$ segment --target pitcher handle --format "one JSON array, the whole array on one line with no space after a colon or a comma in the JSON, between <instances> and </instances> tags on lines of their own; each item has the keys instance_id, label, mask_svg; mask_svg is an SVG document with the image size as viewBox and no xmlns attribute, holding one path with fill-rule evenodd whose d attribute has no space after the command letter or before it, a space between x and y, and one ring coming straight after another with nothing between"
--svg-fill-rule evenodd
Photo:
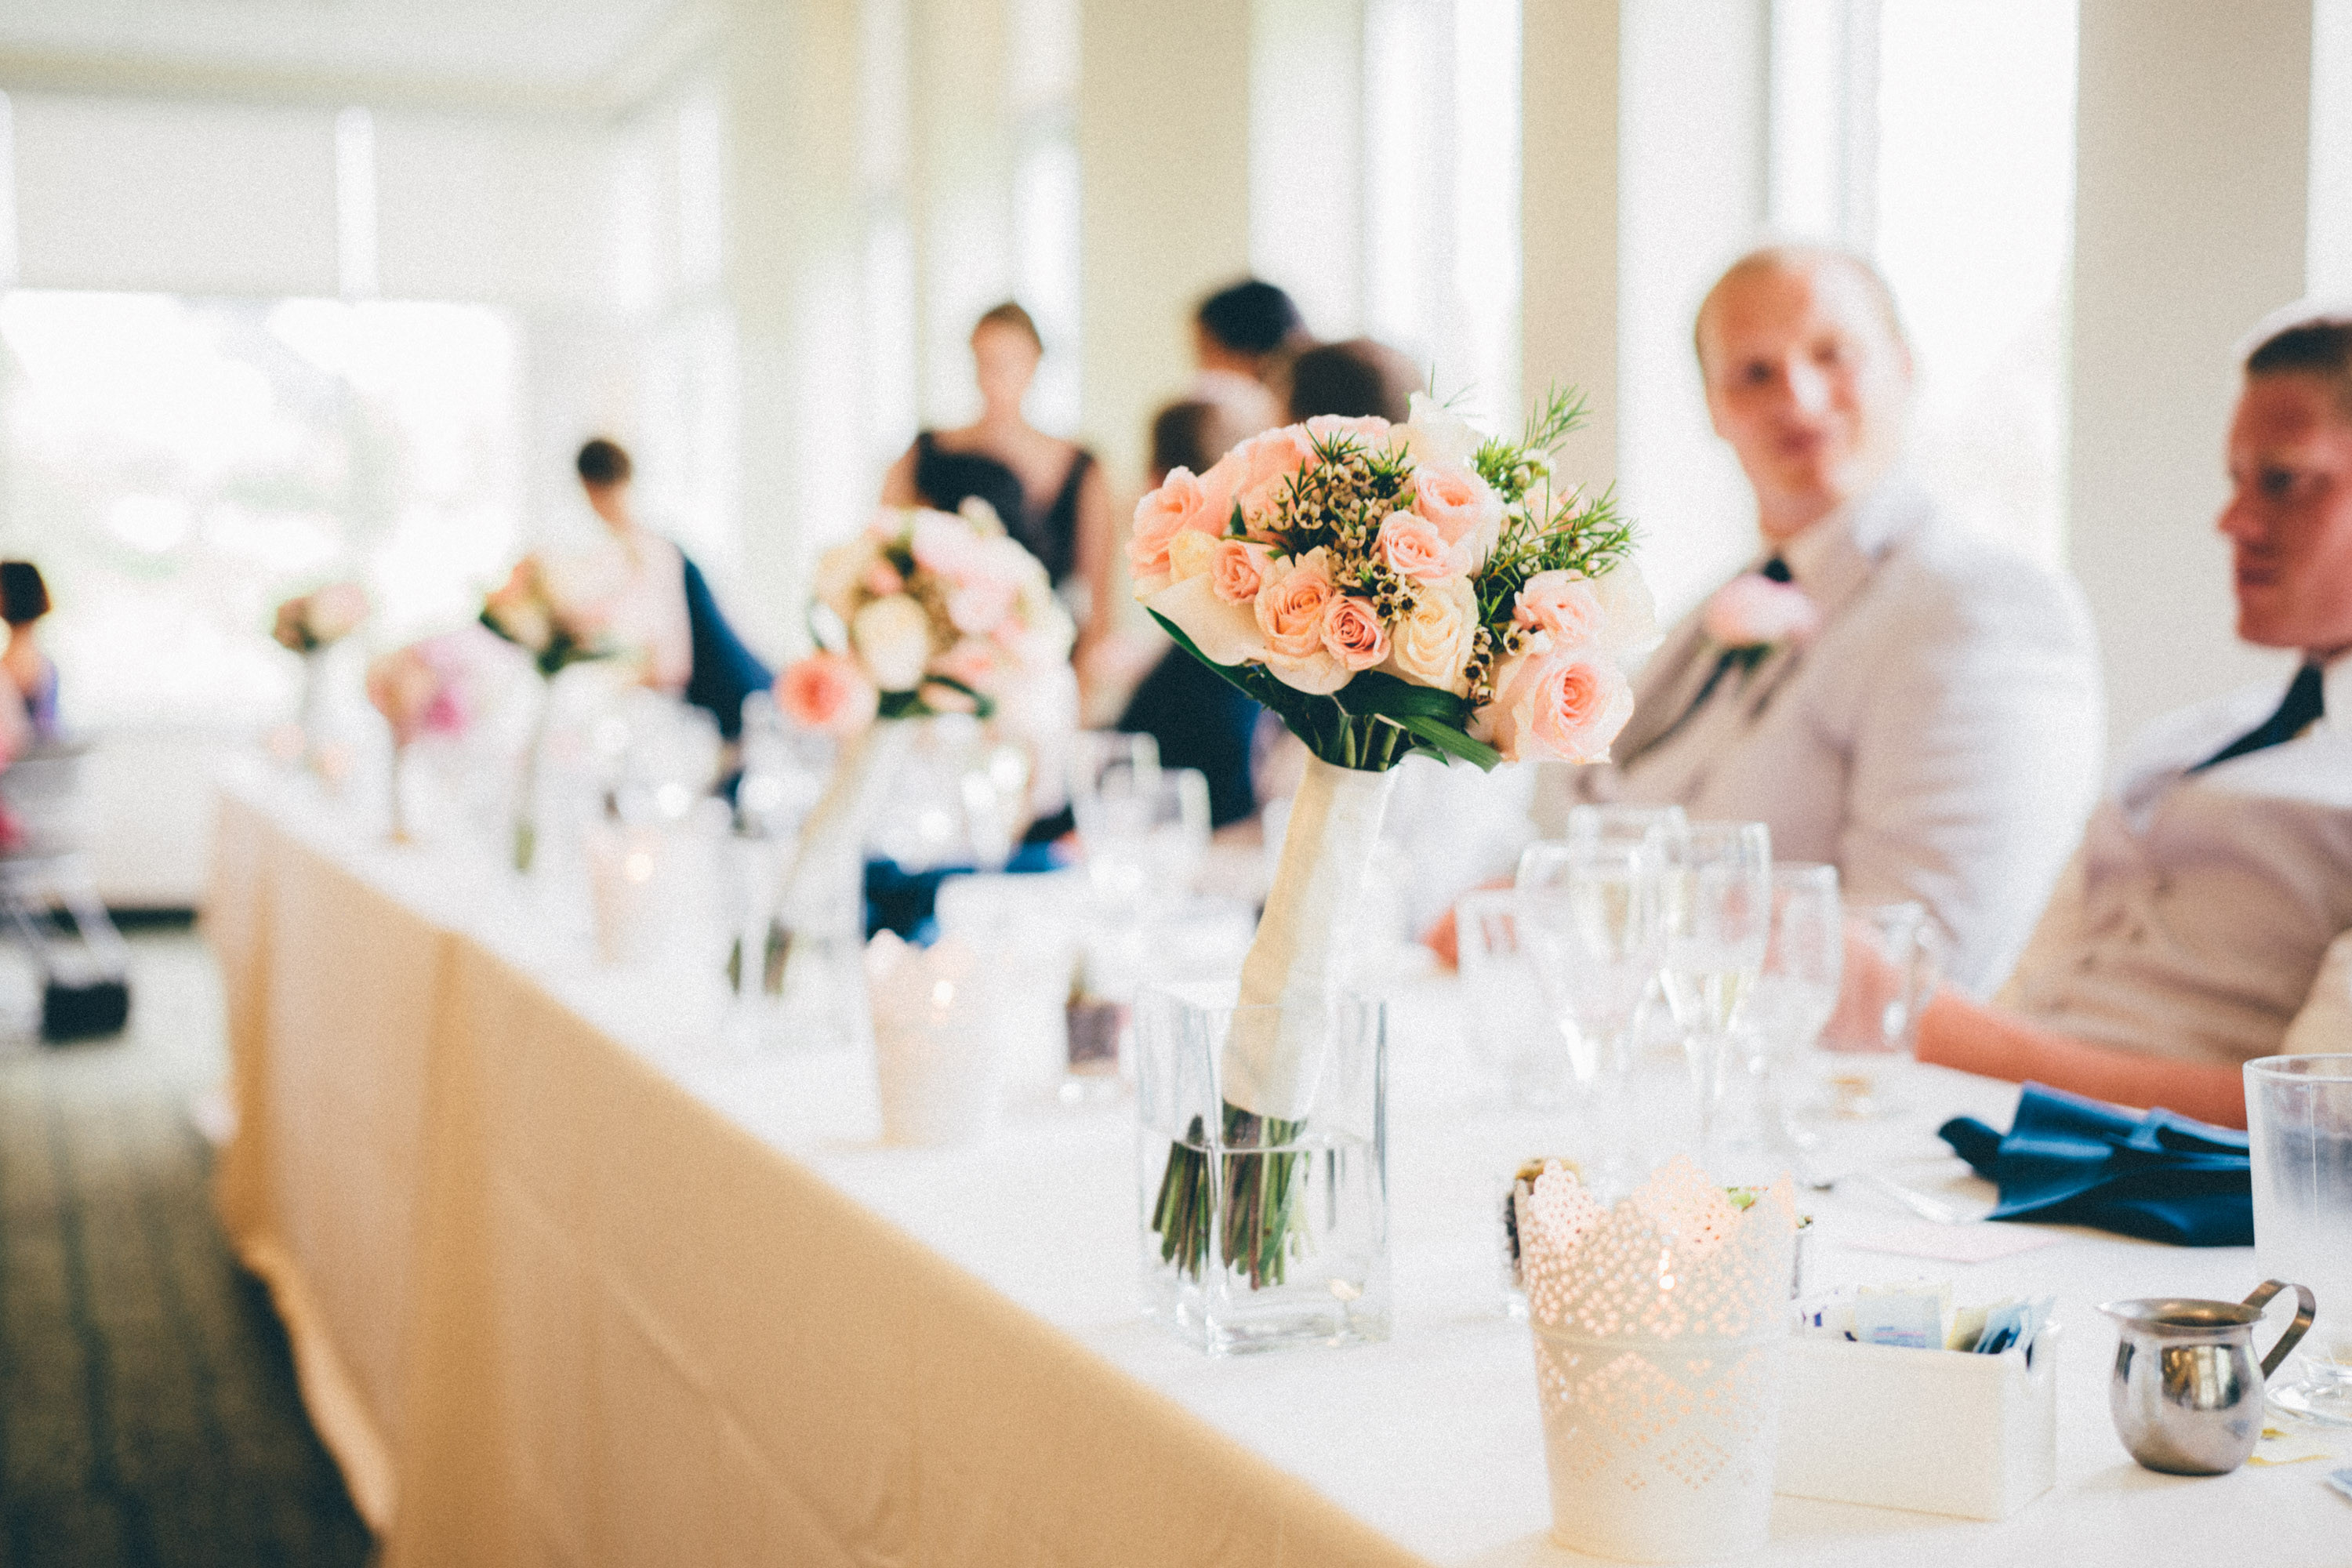
<instances>
[{"instance_id":1,"label":"pitcher handle","mask_svg":"<svg viewBox=\"0 0 2352 1568\"><path fill-rule=\"evenodd\" d=\"M2244 1300L2243 1305L2258 1309L2264 1308L2282 1291L2290 1289L2296 1292L2298 1310L2293 1321L2281 1335L2261 1363L2261 1375L2266 1382L2289 1352L2309 1330L2315 1315L2315 1300L2309 1287L2273 1279L2266 1281Z\"/></svg>"}]
</instances>

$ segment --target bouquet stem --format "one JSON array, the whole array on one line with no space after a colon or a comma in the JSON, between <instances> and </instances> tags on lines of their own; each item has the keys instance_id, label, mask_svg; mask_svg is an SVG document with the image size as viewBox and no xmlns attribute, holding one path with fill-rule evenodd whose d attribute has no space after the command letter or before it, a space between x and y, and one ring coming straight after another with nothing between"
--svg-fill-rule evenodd
<instances>
[{"instance_id":1,"label":"bouquet stem","mask_svg":"<svg viewBox=\"0 0 2352 1568\"><path fill-rule=\"evenodd\" d=\"M522 754L512 838L512 862L518 873L529 873L536 858L539 771L553 710L551 680L542 679L538 706Z\"/></svg>"},{"instance_id":2,"label":"bouquet stem","mask_svg":"<svg viewBox=\"0 0 2352 1568\"><path fill-rule=\"evenodd\" d=\"M1304 1134L1328 1047L1332 1001L1346 967L1346 942L1392 784L1391 774L1331 764L1317 756L1301 783L1264 916L1244 963L1238 1010L1221 1054L1221 1216L1215 1224L1220 1264L1245 1277L1252 1290L1285 1282L1289 1259L1307 1249L1296 1200L1306 1155L1292 1148ZM1209 1259L1212 1221L1208 1142L1202 1118L1194 1117L1184 1142L1172 1146L1152 1215L1163 1258L1198 1279Z\"/></svg>"}]
</instances>

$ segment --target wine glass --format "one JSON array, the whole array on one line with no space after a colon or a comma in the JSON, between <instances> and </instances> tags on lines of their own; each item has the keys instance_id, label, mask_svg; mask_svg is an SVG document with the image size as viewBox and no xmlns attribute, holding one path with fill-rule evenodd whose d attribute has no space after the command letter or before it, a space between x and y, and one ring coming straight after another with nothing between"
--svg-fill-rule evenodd
<instances>
[{"instance_id":1,"label":"wine glass","mask_svg":"<svg viewBox=\"0 0 2352 1568\"><path fill-rule=\"evenodd\" d=\"M1563 834L1565 841L1641 842L1654 831L1679 833L1688 826L1685 809L1677 805L1579 805L1570 808Z\"/></svg>"},{"instance_id":2,"label":"wine glass","mask_svg":"<svg viewBox=\"0 0 2352 1568\"><path fill-rule=\"evenodd\" d=\"M1557 1069L1567 1053L1546 1026L1554 1017L1541 987L1523 927L1520 895L1515 889L1485 889L1464 894L1455 903L1459 973L1465 1000L1465 1037L1472 1058L1501 1090L1503 1105L1520 1110L1549 1110L1556 1102Z\"/></svg>"},{"instance_id":3,"label":"wine glass","mask_svg":"<svg viewBox=\"0 0 2352 1568\"><path fill-rule=\"evenodd\" d=\"M1108 731L1082 731L1069 737L1066 782L1074 816L1081 802L1093 799L1108 781L1115 787L1124 783L1155 777L1160 769L1157 739L1150 734Z\"/></svg>"},{"instance_id":4,"label":"wine glass","mask_svg":"<svg viewBox=\"0 0 2352 1568\"><path fill-rule=\"evenodd\" d=\"M1772 909L1769 828L1762 823L1691 823L1681 835L1663 836L1665 939L1662 977L1675 1023L1685 1031L1685 1054L1696 1096L1701 1160L1713 1156L1717 1113L1746 1003L1760 974L1769 943Z\"/></svg>"},{"instance_id":5,"label":"wine glass","mask_svg":"<svg viewBox=\"0 0 2352 1568\"><path fill-rule=\"evenodd\" d=\"M1942 941L1927 907L1913 900L1863 907L1849 912L1845 932L1872 960L1847 979L1847 993L1821 1040L1827 1069L1830 1113L1843 1120L1874 1120L1895 1107L1897 1098L1890 1091L1915 1053L1920 1017L1940 980Z\"/></svg>"},{"instance_id":6,"label":"wine glass","mask_svg":"<svg viewBox=\"0 0 2352 1568\"><path fill-rule=\"evenodd\" d=\"M1817 1141L1791 1126L1787 1101L1787 1068L1806 1057L1837 1007L1843 963L1844 923L1837 868L1828 864L1779 861L1771 865L1772 927L1762 971L1748 1009L1746 1061L1764 1144L1801 1150Z\"/></svg>"},{"instance_id":7,"label":"wine glass","mask_svg":"<svg viewBox=\"0 0 2352 1568\"><path fill-rule=\"evenodd\" d=\"M1569 1042L1570 1065L1592 1123L1599 1171L1595 1185L1613 1194L1629 1184L1631 1155L1624 1143L1624 1082L1630 1067L1632 1030L1664 955L1663 839L1654 832L1630 844L1589 837L1535 845L1522 857L1517 878L1521 944L1530 956L1548 1003Z\"/></svg>"},{"instance_id":8,"label":"wine glass","mask_svg":"<svg viewBox=\"0 0 2352 1568\"><path fill-rule=\"evenodd\" d=\"M1074 795L1073 805L1088 877L1102 904L1116 915L1132 917L1150 896L1181 899L1188 894L1207 852L1210 837L1210 805L1205 775L1194 769L1160 770L1155 761L1150 771L1120 765L1103 769L1087 795Z\"/></svg>"}]
</instances>

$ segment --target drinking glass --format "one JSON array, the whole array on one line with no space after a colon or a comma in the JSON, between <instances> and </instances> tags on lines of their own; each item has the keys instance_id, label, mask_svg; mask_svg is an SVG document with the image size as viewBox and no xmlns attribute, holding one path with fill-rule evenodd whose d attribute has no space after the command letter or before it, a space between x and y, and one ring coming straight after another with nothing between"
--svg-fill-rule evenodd
<instances>
[{"instance_id":1,"label":"drinking glass","mask_svg":"<svg viewBox=\"0 0 2352 1568\"><path fill-rule=\"evenodd\" d=\"M1612 1194L1631 1185L1633 1158L1625 1144L1624 1084L1631 1064L1631 1033L1664 952L1664 842L1654 833L1632 843L1584 838L1533 846L1522 858L1517 879L1521 941L1569 1047L1572 1070L1592 1126L1597 1186Z\"/></svg>"},{"instance_id":2,"label":"drinking glass","mask_svg":"<svg viewBox=\"0 0 2352 1568\"><path fill-rule=\"evenodd\" d=\"M1680 833L1688 826L1684 807L1672 804L1660 805L1580 805L1570 808L1563 835L1565 841L1642 842L1654 831Z\"/></svg>"},{"instance_id":3,"label":"drinking glass","mask_svg":"<svg viewBox=\"0 0 2352 1568\"><path fill-rule=\"evenodd\" d=\"M1916 1051L1919 1020L1940 982L1942 940L1925 906L1913 900L1868 906L1849 912L1847 936L1875 956L1877 963L1849 979L1849 991L1821 1039L1828 1090L1827 1112L1843 1120L1872 1120L1885 1115L1900 1102L1895 1088Z\"/></svg>"},{"instance_id":4,"label":"drinking glass","mask_svg":"<svg viewBox=\"0 0 2352 1568\"><path fill-rule=\"evenodd\" d=\"M2264 1277L2308 1284L2317 1300L2317 1314L2295 1360L2297 1378L2271 1386L2271 1399L2286 1409L2334 1424L2352 1425L2352 1054L2267 1057L2248 1062L2243 1068L2249 1131L2257 1268Z\"/></svg>"},{"instance_id":5,"label":"drinking glass","mask_svg":"<svg viewBox=\"0 0 2352 1568\"><path fill-rule=\"evenodd\" d=\"M1703 1163L1714 1155L1716 1119L1746 1005L1764 965L1772 923L1769 834L1762 823L1703 822L1691 824L1679 835L1661 836L1665 933L1662 979L1675 1022L1685 1033L1685 1051L1696 1098L1699 1149Z\"/></svg>"},{"instance_id":6,"label":"drinking glass","mask_svg":"<svg viewBox=\"0 0 2352 1568\"><path fill-rule=\"evenodd\" d=\"M1150 898L1180 899L1187 895L1207 853L1210 837L1210 802L1205 774L1192 769L1162 770L1155 763L1149 771L1119 766L1102 771L1089 794L1072 797L1087 870L1100 904L1117 918L1133 918Z\"/></svg>"},{"instance_id":7,"label":"drinking glass","mask_svg":"<svg viewBox=\"0 0 2352 1568\"><path fill-rule=\"evenodd\" d=\"M1108 781L1113 788L1158 775L1160 763L1155 736L1113 731L1082 731L1069 737L1066 783L1074 815L1080 809L1080 803L1095 798Z\"/></svg>"},{"instance_id":8,"label":"drinking glass","mask_svg":"<svg viewBox=\"0 0 2352 1568\"><path fill-rule=\"evenodd\" d=\"M1843 963L1844 924L1837 868L1828 864L1777 861L1771 865L1771 930L1763 965L1743 1028L1744 1063L1751 1091L1743 1098L1757 1114L1750 1136L1761 1152L1790 1152L1818 1141L1795 1130L1790 1121L1789 1074L1792 1065L1806 1058L1837 1006Z\"/></svg>"},{"instance_id":9,"label":"drinking glass","mask_svg":"<svg viewBox=\"0 0 2352 1568\"><path fill-rule=\"evenodd\" d=\"M1522 896L1514 889L1489 889L1466 893L1455 903L1459 971L1465 1001L1465 1037L1472 1058L1500 1089L1504 1104L1521 1110L1549 1110L1557 1105L1567 1052L1553 1025L1555 1017L1538 976L1522 912Z\"/></svg>"}]
</instances>

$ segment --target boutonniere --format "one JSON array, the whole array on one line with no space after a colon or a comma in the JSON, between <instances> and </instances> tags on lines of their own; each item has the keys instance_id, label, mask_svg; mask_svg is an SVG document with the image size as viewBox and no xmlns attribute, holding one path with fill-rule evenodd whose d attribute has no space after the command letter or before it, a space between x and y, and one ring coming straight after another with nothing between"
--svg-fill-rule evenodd
<instances>
[{"instance_id":1,"label":"boutonniere","mask_svg":"<svg viewBox=\"0 0 2352 1568\"><path fill-rule=\"evenodd\" d=\"M1751 669L1769 654L1784 646L1803 647L1820 631L1821 618L1817 606L1801 588L1751 572L1730 580L1708 599L1702 613L1702 626L1706 637Z\"/></svg>"}]
</instances>

